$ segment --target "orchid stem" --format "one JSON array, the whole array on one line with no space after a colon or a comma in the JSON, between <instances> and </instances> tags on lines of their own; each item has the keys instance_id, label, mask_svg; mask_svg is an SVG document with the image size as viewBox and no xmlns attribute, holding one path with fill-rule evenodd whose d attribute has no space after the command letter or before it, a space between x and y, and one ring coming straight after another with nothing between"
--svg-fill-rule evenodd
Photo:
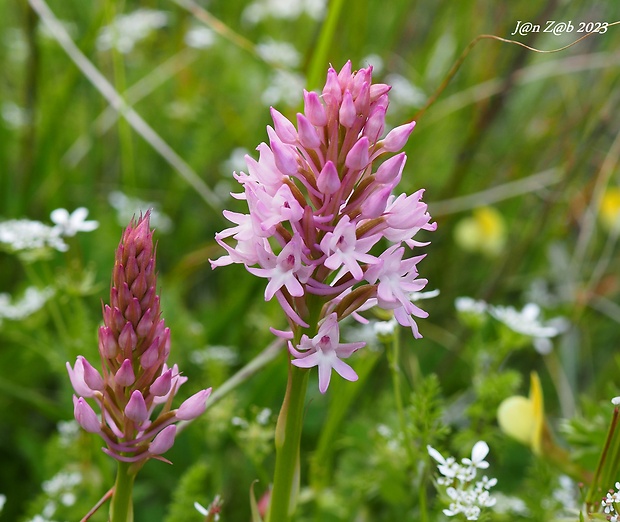
<instances>
[{"instance_id":1,"label":"orchid stem","mask_svg":"<svg viewBox=\"0 0 620 522\"><path fill-rule=\"evenodd\" d=\"M135 476L130 470L131 463L118 462L116 481L114 488L114 492L110 508L110 522L134 522L133 509L132 494Z\"/></svg>"},{"instance_id":2,"label":"orchid stem","mask_svg":"<svg viewBox=\"0 0 620 522\"><path fill-rule=\"evenodd\" d=\"M297 494L299 489L300 451L300 444L309 371L295 366L289 363L288 381L284 401L278 418L275 437L276 457L273 488L271 498L268 522L285 522L289 521L295 506Z\"/></svg>"}]
</instances>

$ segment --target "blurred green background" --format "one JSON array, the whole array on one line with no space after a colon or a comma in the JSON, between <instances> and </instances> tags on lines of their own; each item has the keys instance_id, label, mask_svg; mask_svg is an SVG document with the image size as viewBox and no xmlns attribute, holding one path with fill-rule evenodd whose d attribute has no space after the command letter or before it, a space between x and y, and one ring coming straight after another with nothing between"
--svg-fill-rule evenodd
<instances>
[{"instance_id":1,"label":"blurred green background","mask_svg":"<svg viewBox=\"0 0 620 522\"><path fill-rule=\"evenodd\" d=\"M114 252L129 213L154 205L161 220L156 221L162 309L173 336L172 358L190 379L183 393L220 384L273 341L268 326L285 326L276 304L263 302L264 284L236 265L212 271L207 260L221 254L212 236L228 225L220 210L244 208L228 194L238 190L231 172L245 168L242 158L266 138L270 104L291 118L300 108L301 88L318 89L323 83L307 84L308 68L315 64L327 8L321 0L286 2L215 0L197 3L220 22L187 8L181 1L48 0L48 6L81 51L163 141L154 147L123 119L115 119L108 104L25 0L0 1L0 220L27 218L48 223L52 209L87 207L100 228L71 239L69 251L31 262L0 250L0 291L19 296L30 284L57 288L51 305L23 320L0 323L0 492L8 497L0 520L25 520L46 507L41 485L70 462L87 478L77 504L59 507L53 520L78 520L112 484L113 468L90 435L79 436L64 447L57 423L72 419L71 392L63 364L81 354L95 361L102 299L106 301ZM420 237L431 242L419 270L439 296L422 304L431 316L419 322L424 339L415 341L402 331L403 385L409 394L425 374L436 373L448 402L473 390L473 362L465 347L473 334L455 318L454 299L462 294L517 308L537 299L549 317L563 314L573 326L555 345L565 385L559 390L540 354L529 347L509 361L525 378L509 385L526 394L529 370L539 369L548 392L547 409L552 419L582 411L575 398L584 393L594 401L618 395L618 231L620 171L620 25L560 52L545 54L487 38L476 44L436 101L421 116L406 148L408 161L400 188L407 193L423 188L438 231ZM577 40L580 23L620 21L620 3L603 0L588 2L362 0L345 2L328 39L320 79L331 62L337 70L349 59L355 68L373 64L375 80L394 85L387 122L394 127L412 119L441 85L462 51L481 33L512 39L549 51ZM149 462L136 491L136 521L200 520L192 501L207 504L218 491L225 498L225 520L249 520L249 484L258 477L257 491L264 492L272 467L271 433L286 381L284 355L242 385L184 433L168 456L175 466ZM370 350L351 363L359 369L367 356L368 376L351 400L357 403L335 435L338 449L351 447L347 441L394 416L388 358ZM394 513L416 511L404 490L367 493L369 520L395 520ZM325 397L312 391L304 439L310 454L317 444L331 399L342 389L336 382ZM519 20L545 25L548 20L571 21L574 31L510 36ZM163 142L212 193L208 201L163 157ZM315 520L349 520L325 501ZM351 476L361 463L352 458L341 463ZM257 417L265 407L273 411L269 422ZM525 465L506 456L508 469ZM399 470L384 471L397 483ZM100 512L92 520L106 520Z\"/></svg>"}]
</instances>

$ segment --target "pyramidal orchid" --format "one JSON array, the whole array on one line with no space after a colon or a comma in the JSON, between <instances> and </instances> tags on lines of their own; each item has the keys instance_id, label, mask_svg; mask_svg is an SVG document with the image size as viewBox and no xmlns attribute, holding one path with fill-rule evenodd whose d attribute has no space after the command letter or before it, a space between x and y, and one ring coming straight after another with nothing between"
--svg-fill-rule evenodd
<instances>
[{"instance_id":1,"label":"pyramidal orchid","mask_svg":"<svg viewBox=\"0 0 620 522\"><path fill-rule=\"evenodd\" d=\"M176 423L181 420L192 420L204 412L211 389L200 390L174 410L172 406L173 399L186 378L181 375L176 364L169 368L167 361L170 351L170 332L161 316L160 299L156 291L157 278L155 248L149 222L150 212L132 221L124 232L116 253L109 303L103 306L103 325L99 329L99 352L101 363L101 373L82 356L78 357L73 367L67 363L70 380L77 395L74 399L74 414L77 421L86 431L100 435L107 445L102 450L120 463L112 505L111 520L131 520L131 487L136 473L146 461L152 458L166 461L161 455L172 447L176 433ZM94 403L99 413L87 401Z\"/></svg>"},{"instance_id":2,"label":"pyramidal orchid","mask_svg":"<svg viewBox=\"0 0 620 522\"><path fill-rule=\"evenodd\" d=\"M392 311L397 322L410 329L415 337L420 337L416 319L426 317L426 313L412 302L411 295L425 287L427 280L419 277L417 266L423 255L412 255L413 251L424 244L413 239L420 230L435 230L420 190L410 195L393 193L405 167L406 155L401 151L414 127L414 121L395 128L384 135L390 85L372 83L372 66L353 72L349 61L339 73L330 66L322 93L304 91L304 112L296 114L296 125L275 109L270 109L274 125L267 127L268 142L258 145L258 160L246 155L247 171L233 174L243 190L234 197L247 203L247 213L224 210L224 215L233 225L214 236L226 253L211 263L214 268L236 263L243 264L250 273L267 280L264 300L276 299L284 311L290 328L285 331L272 329L273 333L287 339L290 357L288 386L276 430L276 466L268 521L285 522L291 516L298 479L299 443L309 367L318 366L320 392L327 391L333 370L346 380L357 380L355 370L342 360L364 346L364 342L340 343L340 322L350 315L361 322L368 321L359 313L375 306Z\"/></svg>"},{"instance_id":3,"label":"pyramidal orchid","mask_svg":"<svg viewBox=\"0 0 620 522\"><path fill-rule=\"evenodd\" d=\"M322 93L304 92L304 113L297 113L297 127L275 109L271 109L274 126L267 128L269 144L260 144L258 161L246 155L248 172L234 175L244 190L236 198L247 201L248 214L225 211L223 215L235 225L215 235L217 241L228 253L212 262L213 267L242 262L253 275L267 279L265 300L276 298L283 308L291 328L290 332L275 332L290 338L289 347L295 365L301 367L319 366L319 390L326 392L332 369L348 380L356 380L355 372L341 361L364 344L353 342L354 348L338 349L338 322L351 314L363 321L357 312L375 306L392 311L399 324L411 328L414 337L421 337L415 319L426 317L426 313L410 301L411 294L422 289L428 281L418 277L417 265L424 255L410 256L410 252L421 244L413 239L419 230L435 230L420 190L411 195L393 193L405 167L406 155L400 151L414 128L414 121L393 129L383 139L390 86L371 83L372 66L352 73L349 61L339 73L330 66ZM315 334L326 321L329 325L331 343L308 342L300 336L309 330ZM316 324L311 325L313 302L320 306Z\"/></svg>"}]
</instances>

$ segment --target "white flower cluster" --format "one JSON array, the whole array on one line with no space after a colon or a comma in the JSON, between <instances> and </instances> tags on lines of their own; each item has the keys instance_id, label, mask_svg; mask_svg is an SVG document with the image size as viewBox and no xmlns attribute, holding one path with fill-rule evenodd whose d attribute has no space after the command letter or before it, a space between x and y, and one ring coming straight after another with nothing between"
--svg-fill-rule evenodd
<instances>
[{"instance_id":1,"label":"white flower cluster","mask_svg":"<svg viewBox=\"0 0 620 522\"><path fill-rule=\"evenodd\" d=\"M61 471L48 481L43 482L42 487L43 491L47 494L48 498L41 512L27 522L54 522L51 518L56 513L58 506L58 502L65 506L71 506L75 504L77 497L74 491L77 486L82 483L83 477L81 473L77 472L73 472Z\"/></svg>"},{"instance_id":2,"label":"white flower cluster","mask_svg":"<svg viewBox=\"0 0 620 522\"><path fill-rule=\"evenodd\" d=\"M491 306L488 312L495 318L516 332L527 336L532 337L534 346L537 351L542 354L547 354L551 352L552 346L550 339L559 335L567 330L569 326L568 321L562 317L556 317L544 323L541 319L541 309L537 304L531 303L527 303L520 312L513 307Z\"/></svg>"},{"instance_id":3,"label":"white flower cluster","mask_svg":"<svg viewBox=\"0 0 620 522\"><path fill-rule=\"evenodd\" d=\"M460 297L455 300L455 307L458 312L480 316L488 312L493 317L515 332L532 338L532 342L536 350L543 355L550 353L553 347L550 339L567 331L570 325L567 319L563 317L556 317L544 322L541 317L541 309L536 303L527 303L522 310L518 310L511 306L494 306L480 300L475 300L469 297Z\"/></svg>"},{"instance_id":4,"label":"white flower cluster","mask_svg":"<svg viewBox=\"0 0 620 522\"><path fill-rule=\"evenodd\" d=\"M263 92L261 98L264 104L268 106L273 106L281 103L289 107L294 107L300 103L306 80L301 74L280 69L276 69L272 73L268 87Z\"/></svg>"},{"instance_id":5,"label":"white flower cluster","mask_svg":"<svg viewBox=\"0 0 620 522\"><path fill-rule=\"evenodd\" d=\"M101 51L105 51L113 48L121 53L126 54L132 51L136 43L146 38L155 30L166 26L168 22L168 16L166 12L148 9L139 9L131 13L117 16L111 24L102 28L97 38L97 48Z\"/></svg>"},{"instance_id":6,"label":"white flower cluster","mask_svg":"<svg viewBox=\"0 0 620 522\"><path fill-rule=\"evenodd\" d=\"M227 366L231 366L237 363L238 359L238 354L233 348L226 346L215 345L217 346L209 346L201 350L190 351L189 358L192 363L198 365L202 365L209 362L215 362Z\"/></svg>"},{"instance_id":7,"label":"white flower cluster","mask_svg":"<svg viewBox=\"0 0 620 522\"><path fill-rule=\"evenodd\" d=\"M209 28L202 26L197 26L189 29L185 35L184 41L187 46L197 49L206 49L210 47L214 44L216 37L215 33Z\"/></svg>"},{"instance_id":8,"label":"white flower cluster","mask_svg":"<svg viewBox=\"0 0 620 522\"><path fill-rule=\"evenodd\" d=\"M43 307L47 300L54 295L54 290L48 287L41 290L35 287L28 287L21 299L13 301L12 297L7 293L0 293L0 325L3 319L7 319L15 321L21 320L31 315Z\"/></svg>"},{"instance_id":9,"label":"white flower cluster","mask_svg":"<svg viewBox=\"0 0 620 522\"><path fill-rule=\"evenodd\" d=\"M108 201L112 207L116 210L117 216L117 221L121 226L125 226L131 219L139 215L146 213L146 211L151 210L150 217L150 224L160 232L169 232L172 228L172 222L171 218L160 210L157 203L128 196L119 191L113 191L108 196Z\"/></svg>"},{"instance_id":10,"label":"white flower cluster","mask_svg":"<svg viewBox=\"0 0 620 522\"><path fill-rule=\"evenodd\" d=\"M256 50L259 56L272 65L278 65L291 68L297 67L300 63L301 59L301 55L293 45L287 42L275 40L271 38L269 38L256 45Z\"/></svg>"},{"instance_id":11,"label":"white flower cluster","mask_svg":"<svg viewBox=\"0 0 620 522\"><path fill-rule=\"evenodd\" d=\"M606 516L606 519L610 522L620 522L620 514L616 508L616 504L620 503L620 482L615 482L615 490L610 489L606 495L601 501L601 505Z\"/></svg>"},{"instance_id":12,"label":"white flower cluster","mask_svg":"<svg viewBox=\"0 0 620 522\"><path fill-rule=\"evenodd\" d=\"M87 221L88 209L81 207L71 213L61 208L53 210L50 216L55 226L50 226L38 221L26 219L13 219L0 222L0 248L3 247L11 252L19 252L41 250L51 248L63 252L67 251L69 247L61 238L74 236L78 232L87 232L96 229L99 225L97 221Z\"/></svg>"},{"instance_id":13,"label":"white flower cluster","mask_svg":"<svg viewBox=\"0 0 620 522\"><path fill-rule=\"evenodd\" d=\"M488 445L483 441L477 441L472 450L471 458L463 458L459 464L453 457L444 458L435 448L427 446L428 453L438 464L438 470L441 475L436 482L440 485L446 487L445 492L450 501L448 508L442 511L448 517L464 514L468 520L477 520L483 508L495 505L496 501L488 491L497 484L497 479L484 476L479 481L475 481L478 469L485 469L489 467L489 463L484 460L489 451Z\"/></svg>"},{"instance_id":14,"label":"white flower cluster","mask_svg":"<svg viewBox=\"0 0 620 522\"><path fill-rule=\"evenodd\" d=\"M58 229L38 221L23 219L12 219L0 223L0 245L11 251L17 252L29 250L37 250L51 248L63 252L68 251L68 246L63 240Z\"/></svg>"},{"instance_id":15,"label":"white flower cluster","mask_svg":"<svg viewBox=\"0 0 620 522\"><path fill-rule=\"evenodd\" d=\"M293 20L299 18L302 14L306 14L316 20L322 19L326 10L326 0L256 0L245 7L242 16L243 20L251 24L256 24L266 18L272 18L288 20Z\"/></svg>"}]
</instances>

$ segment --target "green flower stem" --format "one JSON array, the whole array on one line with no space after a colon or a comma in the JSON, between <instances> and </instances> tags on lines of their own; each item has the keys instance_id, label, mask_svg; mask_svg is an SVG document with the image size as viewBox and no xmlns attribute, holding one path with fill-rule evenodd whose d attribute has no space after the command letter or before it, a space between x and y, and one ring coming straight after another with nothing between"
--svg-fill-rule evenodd
<instances>
[{"instance_id":1,"label":"green flower stem","mask_svg":"<svg viewBox=\"0 0 620 522\"><path fill-rule=\"evenodd\" d=\"M299 368L289 363L288 381L284 401L278 418L275 435L276 457L274 479L269 512L268 521L273 522L284 522L289 521L295 506L297 493L299 489L300 444L304 413L306 391L308 382L309 370Z\"/></svg>"},{"instance_id":2,"label":"green flower stem","mask_svg":"<svg viewBox=\"0 0 620 522\"><path fill-rule=\"evenodd\" d=\"M110 522L134 522L133 509L132 494L135 476L135 472L131 471L131 463L118 462L116 481L110 509Z\"/></svg>"},{"instance_id":3,"label":"green flower stem","mask_svg":"<svg viewBox=\"0 0 620 522\"><path fill-rule=\"evenodd\" d=\"M388 361L392 376L392 382L396 408L400 426L410 466L413 466L415 459L408 437L408 433L404 404L402 396L401 374L400 357L400 329L395 327L392 338L391 349L387 348Z\"/></svg>"}]
</instances>

